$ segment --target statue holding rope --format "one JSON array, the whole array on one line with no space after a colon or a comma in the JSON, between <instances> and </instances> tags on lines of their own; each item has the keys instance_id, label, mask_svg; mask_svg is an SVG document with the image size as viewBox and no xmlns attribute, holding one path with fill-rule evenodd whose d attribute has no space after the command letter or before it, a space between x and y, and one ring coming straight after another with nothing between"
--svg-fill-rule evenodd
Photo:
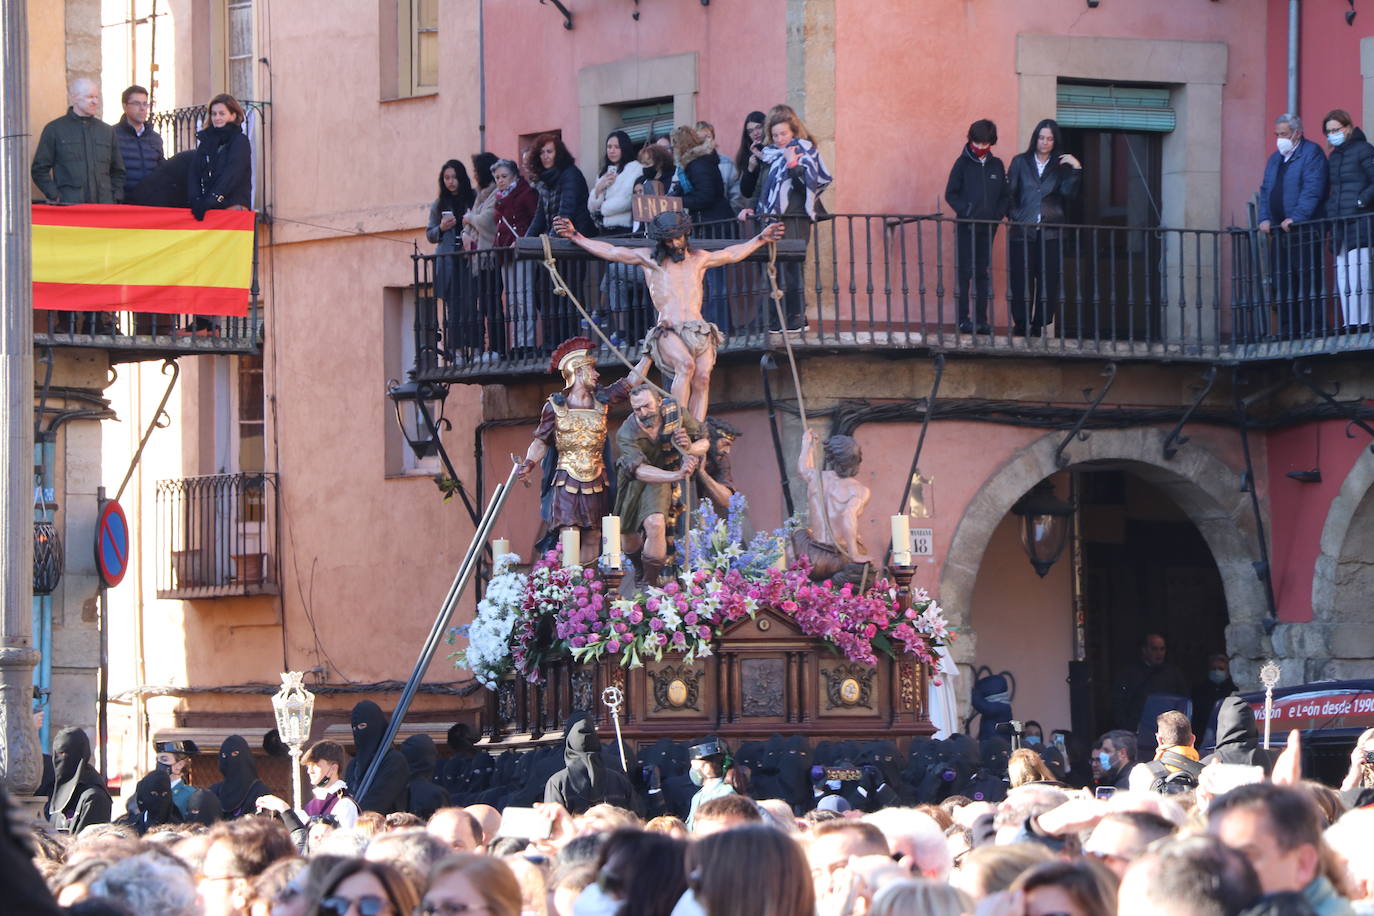
<instances>
[{"instance_id":1,"label":"statue holding rope","mask_svg":"<svg viewBox=\"0 0 1374 916\"><path fill-rule=\"evenodd\" d=\"M655 218L648 231L658 244L651 254L644 249L621 247L583 237L568 219L557 219L553 223L554 232L603 260L642 267L659 320L646 336L644 346L661 371L672 376L671 395L698 422L704 422L707 413L710 379L716 360L717 349L725 337L716 325L702 318L703 282L707 269L739 262L766 244L783 238L783 224L774 222L750 240L715 251L693 249L689 243L692 222L684 211L668 211Z\"/></svg>"}]
</instances>

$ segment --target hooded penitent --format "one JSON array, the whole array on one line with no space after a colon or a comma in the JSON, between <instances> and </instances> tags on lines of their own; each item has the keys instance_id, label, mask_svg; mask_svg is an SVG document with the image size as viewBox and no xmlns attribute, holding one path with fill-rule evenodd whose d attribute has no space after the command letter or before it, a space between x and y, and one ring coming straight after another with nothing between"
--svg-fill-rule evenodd
<instances>
[{"instance_id":1,"label":"hooded penitent","mask_svg":"<svg viewBox=\"0 0 1374 916\"><path fill-rule=\"evenodd\" d=\"M239 735L231 735L222 742L218 757L218 767L224 779L210 787L218 797L224 818L231 819L254 812L258 796L270 794L270 790L259 779L251 751L246 739Z\"/></svg>"},{"instance_id":2,"label":"hooded penitent","mask_svg":"<svg viewBox=\"0 0 1374 916\"><path fill-rule=\"evenodd\" d=\"M981 739L992 737L996 734L996 725L1008 722L1012 719L1009 685L1005 676L994 674L979 679L973 686L971 701L973 708L981 714L979 730L977 737Z\"/></svg>"},{"instance_id":3,"label":"hooded penitent","mask_svg":"<svg viewBox=\"0 0 1374 916\"><path fill-rule=\"evenodd\" d=\"M1272 769L1273 755L1259 746L1259 732L1252 707L1241 697L1227 697L1221 701L1218 711L1215 750L1209 761L1262 766L1267 774Z\"/></svg>"},{"instance_id":4,"label":"hooded penitent","mask_svg":"<svg viewBox=\"0 0 1374 916\"><path fill-rule=\"evenodd\" d=\"M401 752L410 766L407 811L427 820L436 810L449 804L449 794L433 780L438 762L438 750L429 734L416 734L406 739L401 746Z\"/></svg>"},{"instance_id":5,"label":"hooded penitent","mask_svg":"<svg viewBox=\"0 0 1374 916\"><path fill-rule=\"evenodd\" d=\"M354 757L347 767L345 779L360 810L375 811L384 815L405 809L407 783L410 778L410 768L404 756L393 748L383 746L387 725L387 717L374 701L366 700L355 704L351 714L351 725L355 748ZM380 756L381 762L373 781L367 786L363 786L364 779L374 760Z\"/></svg>"},{"instance_id":6,"label":"hooded penitent","mask_svg":"<svg viewBox=\"0 0 1374 916\"><path fill-rule=\"evenodd\" d=\"M58 827L76 833L89 824L109 823L112 804L103 780L90 764L91 748L88 736L80 728L65 728L53 739L52 758L54 773L53 793L49 799L48 812Z\"/></svg>"},{"instance_id":7,"label":"hooded penitent","mask_svg":"<svg viewBox=\"0 0 1374 916\"><path fill-rule=\"evenodd\" d=\"M192 794L187 804L187 822L212 826L222 818L222 808L218 796L212 791L208 789L197 789Z\"/></svg>"},{"instance_id":8,"label":"hooded penitent","mask_svg":"<svg viewBox=\"0 0 1374 916\"><path fill-rule=\"evenodd\" d=\"M574 814L581 814L594 805L605 802L626 808L633 808L633 791L625 774L604 768L600 755L601 745L593 724L587 717L580 715L570 721L565 730L564 756L565 768L550 778L546 786L545 801L557 801Z\"/></svg>"},{"instance_id":9,"label":"hooded penitent","mask_svg":"<svg viewBox=\"0 0 1374 916\"><path fill-rule=\"evenodd\" d=\"M164 771L159 769L148 773L138 783L136 789L136 806L132 814L132 825L140 835L145 833L148 829L159 824L180 822L181 819L172 799L170 776Z\"/></svg>"}]
</instances>

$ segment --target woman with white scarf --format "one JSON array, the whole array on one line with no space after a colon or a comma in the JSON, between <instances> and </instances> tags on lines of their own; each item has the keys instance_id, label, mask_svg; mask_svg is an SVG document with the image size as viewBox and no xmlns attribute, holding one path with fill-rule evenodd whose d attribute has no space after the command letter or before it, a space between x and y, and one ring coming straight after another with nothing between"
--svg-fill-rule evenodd
<instances>
[{"instance_id":1,"label":"woman with white scarf","mask_svg":"<svg viewBox=\"0 0 1374 916\"><path fill-rule=\"evenodd\" d=\"M767 170L760 180L752 206L740 211L740 221L756 217L781 219L785 225L785 239L809 240L813 223L826 215L818 196L831 184L832 178L808 132L793 110L787 106L775 106L766 122L765 131L772 144L761 149L759 156ZM778 265L779 281L784 288L785 332L805 331L806 322L801 263L791 262ZM777 316L769 301L769 329L778 331Z\"/></svg>"}]
</instances>

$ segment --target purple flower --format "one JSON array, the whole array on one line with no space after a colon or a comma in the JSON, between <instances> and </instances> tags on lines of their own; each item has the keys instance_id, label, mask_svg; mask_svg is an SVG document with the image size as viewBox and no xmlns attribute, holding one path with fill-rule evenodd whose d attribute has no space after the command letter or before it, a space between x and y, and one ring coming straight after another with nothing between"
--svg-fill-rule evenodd
<instances>
[{"instance_id":1,"label":"purple flower","mask_svg":"<svg viewBox=\"0 0 1374 916\"><path fill-rule=\"evenodd\" d=\"M672 634L672 640L673 644L678 645L685 645L685 636L683 632L679 631Z\"/></svg>"},{"instance_id":2,"label":"purple flower","mask_svg":"<svg viewBox=\"0 0 1374 916\"><path fill-rule=\"evenodd\" d=\"M643 620L643 612L636 608L631 611L628 618L631 624L640 624Z\"/></svg>"},{"instance_id":3,"label":"purple flower","mask_svg":"<svg viewBox=\"0 0 1374 916\"><path fill-rule=\"evenodd\" d=\"M664 626L662 619L656 617L650 620L650 629L656 632L662 630Z\"/></svg>"},{"instance_id":4,"label":"purple flower","mask_svg":"<svg viewBox=\"0 0 1374 916\"><path fill-rule=\"evenodd\" d=\"M571 645L574 648L582 648L586 646L587 642L586 638L582 636L577 636L572 638Z\"/></svg>"},{"instance_id":5,"label":"purple flower","mask_svg":"<svg viewBox=\"0 0 1374 916\"><path fill-rule=\"evenodd\" d=\"M689 626L693 626L697 624L699 618L695 612L690 611L684 615L684 622Z\"/></svg>"},{"instance_id":6,"label":"purple flower","mask_svg":"<svg viewBox=\"0 0 1374 916\"><path fill-rule=\"evenodd\" d=\"M617 640L612 640L606 644L606 650L611 653L618 653L621 649L621 645Z\"/></svg>"},{"instance_id":7,"label":"purple flower","mask_svg":"<svg viewBox=\"0 0 1374 916\"><path fill-rule=\"evenodd\" d=\"M709 627L705 626L700 626L698 629L698 633L701 639L708 640L711 638L711 631Z\"/></svg>"}]
</instances>

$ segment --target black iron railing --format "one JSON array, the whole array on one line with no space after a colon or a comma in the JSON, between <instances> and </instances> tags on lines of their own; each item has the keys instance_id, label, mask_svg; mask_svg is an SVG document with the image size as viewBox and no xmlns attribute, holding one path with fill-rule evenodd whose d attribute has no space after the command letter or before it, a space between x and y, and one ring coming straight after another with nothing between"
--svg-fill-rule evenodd
<instances>
[{"instance_id":1,"label":"black iron railing","mask_svg":"<svg viewBox=\"0 0 1374 916\"><path fill-rule=\"evenodd\" d=\"M156 518L155 545L160 562L156 589L158 598L205 598L277 593L276 555L277 475L269 473L242 473L159 480L155 492Z\"/></svg>"},{"instance_id":2,"label":"black iron railing","mask_svg":"<svg viewBox=\"0 0 1374 916\"><path fill-rule=\"evenodd\" d=\"M248 315L242 317L210 316L103 311L91 312L35 310L33 318L35 343L39 345L100 348L108 351L112 362L133 361L191 353L247 354L257 352L262 324L260 299L256 294L250 291ZM256 278L256 245L253 271Z\"/></svg>"},{"instance_id":3,"label":"black iron railing","mask_svg":"<svg viewBox=\"0 0 1374 916\"><path fill-rule=\"evenodd\" d=\"M207 107L203 105L197 105L157 112L150 115L149 121L163 139L165 155L169 158L176 154L196 147L196 132L208 123ZM257 101L239 100L245 111L248 129L256 148L261 145L258 141L261 128L265 125L270 103Z\"/></svg>"}]
</instances>

